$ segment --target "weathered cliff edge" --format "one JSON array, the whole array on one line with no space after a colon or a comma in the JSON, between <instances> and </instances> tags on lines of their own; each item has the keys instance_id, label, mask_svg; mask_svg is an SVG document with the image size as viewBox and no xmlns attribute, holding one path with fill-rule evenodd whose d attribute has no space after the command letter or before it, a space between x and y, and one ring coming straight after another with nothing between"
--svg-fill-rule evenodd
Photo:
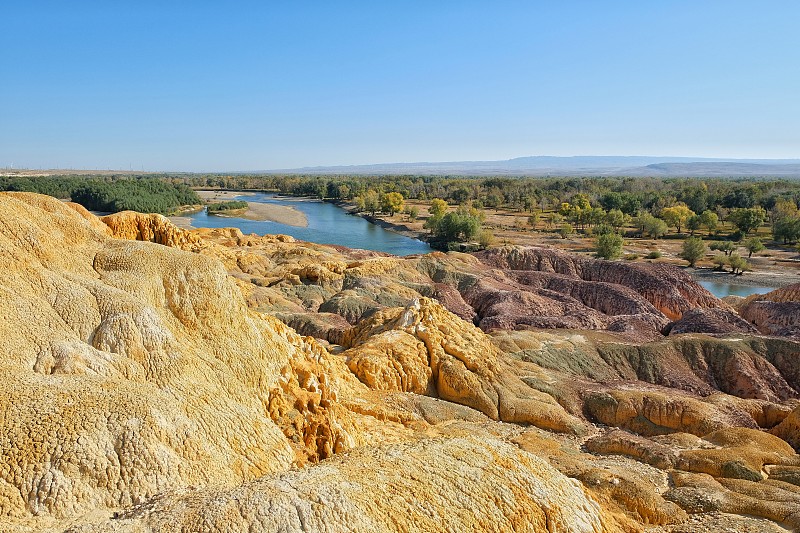
<instances>
[{"instance_id":1,"label":"weathered cliff edge","mask_svg":"<svg viewBox=\"0 0 800 533\"><path fill-rule=\"evenodd\" d=\"M649 524L665 531L723 517L731 527L800 527L800 460L792 447L800 444L797 404L800 376L796 341L743 333L729 307L690 286L673 270L652 276L535 249L504 249L477 257L456 253L403 258L296 242L286 236L248 237L235 230L178 230L161 216L124 213L98 220L80 208L33 194L0 194L0 245L3 277L0 418L0 526L3 530L142 531L365 531L639 531ZM677 334L725 324L734 335ZM657 292L658 283L673 284L676 292ZM318 337L302 337L285 323Z\"/></svg>"}]
</instances>

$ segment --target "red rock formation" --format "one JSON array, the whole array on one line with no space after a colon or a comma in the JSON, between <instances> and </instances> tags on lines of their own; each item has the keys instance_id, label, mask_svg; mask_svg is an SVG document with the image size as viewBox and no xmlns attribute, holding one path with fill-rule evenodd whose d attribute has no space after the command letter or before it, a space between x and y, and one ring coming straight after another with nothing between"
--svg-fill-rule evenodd
<instances>
[{"instance_id":1,"label":"red rock formation","mask_svg":"<svg viewBox=\"0 0 800 533\"><path fill-rule=\"evenodd\" d=\"M633 264L601 260L573 255L553 249L537 247L504 247L477 253L477 257L485 264L506 269L556 273L574 279L620 285L630 288L648 301L666 316L673 320L679 319L685 311L696 308L727 308L721 302L693 280L690 275L676 267L664 264L642 263Z\"/></svg>"},{"instance_id":2,"label":"red rock formation","mask_svg":"<svg viewBox=\"0 0 800 533\"><path fill-rule=\"evenodd\" d=\"M732 311L721 309L694 309L684 313L681 319L671 324L667 330L670 335L685 333L712 332L717 334L738 333L758 334L758 330L748 322Z\"/></svg>"}]
</instances>

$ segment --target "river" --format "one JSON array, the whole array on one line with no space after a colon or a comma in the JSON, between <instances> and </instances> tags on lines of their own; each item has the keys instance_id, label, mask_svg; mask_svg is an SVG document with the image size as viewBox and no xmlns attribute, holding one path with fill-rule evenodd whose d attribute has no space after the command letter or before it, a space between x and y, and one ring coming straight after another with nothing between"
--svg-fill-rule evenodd
<instances>
[{"instance_id":1,"label":"river","mask_svg":"<svg viewBox=\"0 0 800 533\"><path fill-rule=\"evenodd\" d=\"M240 196L235 199L251 202L273 203L291 207L303 212L308 220L308 227L297 227L270 221L256 221L233 217L223 217L208 215L205 210L188 216L193 227L202 228L238 227L245 234L255 233L260 235L269 234L286 234L301 240L324 244L333 244L348 247L380 251L402 256L432 252L430 246L425 242L398 234L377 226L358 216L354 216L333 204L314 200L277 197L273 194L257 193L253 195Z\"/></svg>"},{"instance_id":2,"label":"river","mask_svg":"<svg viewBox=\"0 0 800 533\"><path fill-rule=\"evenodd\" d=\"M707 281L699 281L698 283L719 299L729 295L745 297L755 294L764 294L776 290L773 288L756 286L740 285L721 282Z\"/></svg>"}]
</instances>

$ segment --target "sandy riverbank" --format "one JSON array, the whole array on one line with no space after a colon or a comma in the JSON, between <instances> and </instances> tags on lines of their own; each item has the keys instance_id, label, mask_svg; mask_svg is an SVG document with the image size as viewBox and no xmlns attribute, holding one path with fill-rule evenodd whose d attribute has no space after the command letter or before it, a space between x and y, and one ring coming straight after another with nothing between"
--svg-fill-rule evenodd
<instances>
[{"instance_id":1,"label":"sandy riverbank","mask_svg":"<svg viewBox=\"0 0 800 533\"><path fill-rule=\"evenodd\" d=\"M270 203L254 202L248 202L248 209L243 212L239 211L229 214L217 214L213 216L239 218L256 221L270 221L297 227L308 227L308 221L306 215L301 211L293 207ZM244 196L252 196L256 193L248 192L208 190L198 190L197 193L204 201L215 202L229 201ZM175 224L189 222L180 220Z\"/></svg>"},{"instance_id":2,"label":"sandy riverbank","mask_svg":"<svg viewBox=\"0 0 800 533\"><path fill-rule=\"evenodd\" d=\"M191 220L189 217L181 216L169 216L168 219L176 226L183 229L195 229L191 224Z\"/></svg>"}]
</instances>

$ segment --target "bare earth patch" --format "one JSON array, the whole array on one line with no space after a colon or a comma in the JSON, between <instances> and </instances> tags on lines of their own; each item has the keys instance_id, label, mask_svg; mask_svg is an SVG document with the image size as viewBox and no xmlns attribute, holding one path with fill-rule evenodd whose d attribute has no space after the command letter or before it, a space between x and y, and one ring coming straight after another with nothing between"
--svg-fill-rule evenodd
<instances>
[{"instance_id":1,"label":"bare earth patch","mask_svg":"<svg viewBox=\"0 0 800 533\"><path fill-rule=\"evenodd\" d=\"M275 204L252 202L248 202L248 208L244 213L235 215L238 218L260 221L271 221L297 227L308 227L308 221L304 213L292 207ZM216 215L219 216L227 216L225 215Z\"/></svg>"}]
</instances>

